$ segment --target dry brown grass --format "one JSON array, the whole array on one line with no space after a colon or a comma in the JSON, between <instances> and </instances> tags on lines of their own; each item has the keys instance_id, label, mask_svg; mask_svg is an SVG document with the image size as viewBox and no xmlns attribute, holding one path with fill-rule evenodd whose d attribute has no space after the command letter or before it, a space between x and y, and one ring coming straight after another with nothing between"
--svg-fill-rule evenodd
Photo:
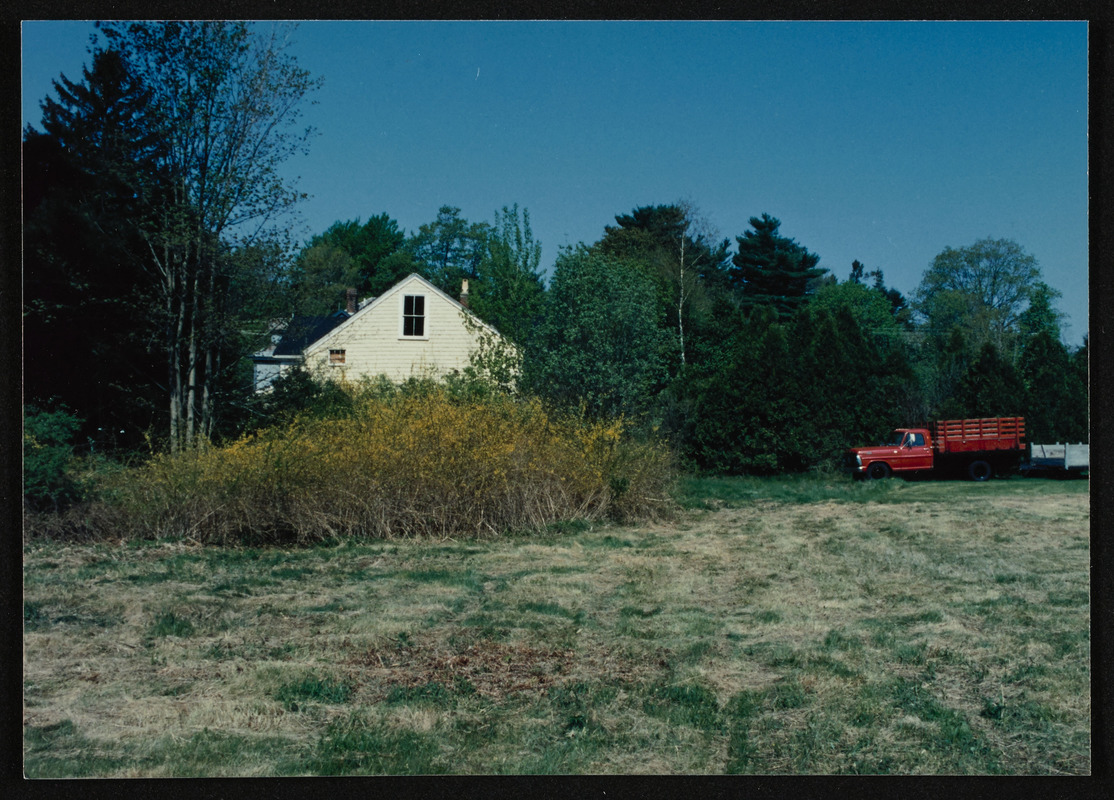
<instances>
[{"instance_id":1,"label":"dry brown grass","mask_svg":"<svg viewBox=\"0 0 1114 800\"><path fill-rule=\"evenodd\" d=\"M271 775L367 772L832 772L1084 774L1090 770L1088 494L1075 485L1029 482L981 488L958 487L947 504L937 499L949 487L909 485L904 502L759 503L684 513L676 520L632 527L600 526L534 539L432 542L403 541L288 550L32 543L25 550L25 722L28 771L34 775ZM348 687L342 701L296 686Z\"/></svg>"}]
</instances>

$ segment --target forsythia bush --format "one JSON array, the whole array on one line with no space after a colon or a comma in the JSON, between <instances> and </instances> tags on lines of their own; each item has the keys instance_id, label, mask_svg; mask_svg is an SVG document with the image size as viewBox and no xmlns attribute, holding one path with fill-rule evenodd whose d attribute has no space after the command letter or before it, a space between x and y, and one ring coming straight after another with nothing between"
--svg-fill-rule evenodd
<instances>
[{"instance_id":1,"label":"forsythia bush","mask_svg":"<svg viewBox=\"0 0 1114 800\"><path fill-rule=\"evenodd\" d=\"M349 536L364 537L480 535L538 528L560 519L609 517L623 519L651 516L663 508L670 474L670 455L664 444L635 441L624 435L623 420L596 422L577 416L551 415L537 400L515 400L501 395L455 398L444 387L427 385L390 393L349 391L355 394L350 412L334 419L305 415L225 445L178 455L161 455L129 474L111 490L139 531L156 536L184 536L205 542L234 543L318 540Z\"/></svg>"}]
</instances>

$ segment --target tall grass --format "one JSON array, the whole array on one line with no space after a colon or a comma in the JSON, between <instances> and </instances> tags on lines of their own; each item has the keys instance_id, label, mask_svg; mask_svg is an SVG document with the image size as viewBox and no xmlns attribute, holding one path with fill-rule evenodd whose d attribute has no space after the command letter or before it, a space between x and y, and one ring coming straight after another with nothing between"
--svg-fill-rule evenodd
<instances>
[{"instance_id":1,"label":"tall grass","mask_svg":"<svg viewBox=\"0 0 1114 800\"><path fill-rule=\"evenodd\" d=\"M350 412L330 419L305 414L223 446L158 457L119 476L106 492L125 513L132 534L222 543L307 542L345 537L472 536L541 528L558 520L607 518L626 520L651 516L667 504L670 457L663 444L635 440L625 433L623 420L593 421L582 416L551 414L536 400L515 400L501 395L458 398L442 387L428 385L392 393L353 391Z\"/></svg>"}]
</instances>

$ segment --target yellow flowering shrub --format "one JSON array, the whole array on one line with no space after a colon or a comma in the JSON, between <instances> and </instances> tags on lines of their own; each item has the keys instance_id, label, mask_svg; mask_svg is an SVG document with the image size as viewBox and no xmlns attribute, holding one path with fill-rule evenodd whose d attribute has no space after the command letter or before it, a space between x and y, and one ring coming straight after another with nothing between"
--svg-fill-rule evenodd
<instances>
[{"instance_id":1,"label":"yellow flowering shrub","mask_svg":"<svg viewBox=\"0 0 1114 800\"><path fill-rule=\"evenodd\" d=\"M338 418L300 417L228 444L177 455L161 455L128 474L116 490L140 530L154 536L183 536L206 542L310 541L350 536L364 537L483 535L538 528L562 519L632 519L654 515L665 506L671 456L663 443L636 441L625 433L623 420L591 421L580 415L554 415L533 399L513 399L500 394L459 398L442 387L426 384L390 394L347 388L353 397L352 412Z\"/></svg>"}]
</instances>

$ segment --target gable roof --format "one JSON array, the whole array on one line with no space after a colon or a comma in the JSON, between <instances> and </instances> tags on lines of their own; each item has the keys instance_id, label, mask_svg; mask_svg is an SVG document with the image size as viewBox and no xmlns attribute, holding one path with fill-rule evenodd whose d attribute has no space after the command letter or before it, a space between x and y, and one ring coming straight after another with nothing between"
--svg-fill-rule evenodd
<instances>
[{"instance_id":1,"label":"gable roof","mask_svg":"<svg viewBox=\"0 0 1114 800\"><path fill-rule=\"evenodd\" d=\"M412 273L396 283L390 288L366 304L361 306L355 313L331 329L327 330L316 339L311 340L304 345L304 349L320 347L326 339L331 339L340 335L345 328L355 323L357 319L371 312L387 301L387 297L393 297L406 283L418 282L425 291L439 297L445 301L471 317L473 321L483 328L496 335L501 336L496 329L482 320L469 309L417 273Z\"/></svg>"}]
</instances>

